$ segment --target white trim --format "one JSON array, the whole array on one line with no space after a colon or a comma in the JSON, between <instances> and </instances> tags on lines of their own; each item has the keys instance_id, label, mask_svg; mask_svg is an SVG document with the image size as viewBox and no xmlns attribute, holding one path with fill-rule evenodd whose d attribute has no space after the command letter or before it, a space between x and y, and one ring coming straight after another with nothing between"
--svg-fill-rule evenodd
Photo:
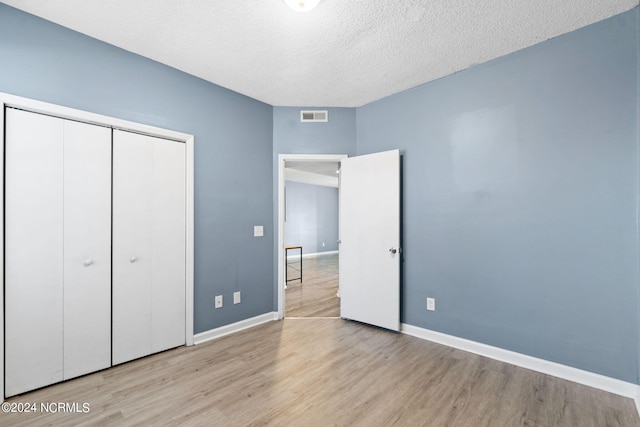
<instances>
[{"instance_id":1,"label":"white trim","mask_svg":"<svg viewBox=\"0 0 640 427\"><path fill-rule=\"evenodd\" d=\"M270 312L227 325L197 334L194 337L194 342L196 345L241 331L247 329L269 322L278 320L278 316L277 312Z\"/></svg>"},{"instance_id":2,"label":"white trim","mask_svg":"<svg viewBox=\"0 0 640 427\"><path fill-rule=\"evenodd\" d=\"M334 250L330 251L318 252L313 253L303 254L302 257L303 259L308 258L313 258L326 255L333 254L338 254L339 250ZM289 259L300 258L300 257L299 253L298 255L291 255L287 256L288 261Z\"/></svg>"},{"instance_id":3,"label":"white trim","mask_svg":"<svg viewBox=\"0 0 640 427\"><path fill-rule=\"evenodd\" d=\"M616 394L634 399L640 414L640 386L635 384L553 362L465 339L426 329L402 323L401 328L402 333L493 359L581 384Z\"/></svg>"},{"instance_id":4,"label":"white trim","mask_svg":"<svg viewBox=\"0 0 640 427\"><path fill-rule=\"evenodd\" d=\"M277 205L278 231L277 246L276 250L277 254L277 270L278 274L277 283L277 292L278 300L277 311L278 319L284 319L285 289L285 273L283 268L285 259L284 250L284 216L285 208L284 203L285 195L285 161L298 161L302 160L317 161L329 161L336 162L348 157L346 154L323 155L319 154L279 154L278 159L278 198Z\"/></svg>"},{"instance_id":5,"label":"white trim","mask_svg":"<svg viewBox=\"0 0 640 427\"><path fill-rule=\"evenodd\" d=\"M5 108L0 97L0 139L2 143L0 151L0 244L0 272L0 401L4 402L5 396L5 391L4 387L5 383L4 373L5 369L4 355L5 351L4 346L5 339L4 334L4 318L5 316L4 309L4 223L4 161L5 115Z\"/></svg>"},{"instance_id":6,"label":"white trim","mask_svg":"<svg viewBox=\"0 0 640 427\"><path fill-rule=\"evenodd\" d=\"M61 118L81 121L86 123L109 127L122 130L135 132L167 139L186 142L189 138L193 139L193 135L134 122L98 114L34 100L0 92L0 104L3 108L10 107L27 110L33 112L50 115Z\"/></svg>"},{"instance_id":7,"label":"white trim","mask_svg":"<svg viewBox=\"0 0 640 427\"><path fill-rule=\"evenodd\" d=\"M183 142L186 144L186 233L186 283L185 296L186 300L185 315L185 335L186 345L193 345L194 291L194 136L192 135L138 123L43 102L0 92L0 137L4 147L4 111L6 107L11 107L73 120L130 131ZM4 368L4 311L3 292L0 292L0 368ZM2 180L4 175L4 162L0 153L0 200L4 199ZM0 369L0 397L4 398L4 369ZM0 251L0 272L4 271L4 257ZM0 205L0 222L4 223L3 214L4 210ZM0 273L0 288L4 289L3 277ZM0 242L4 239L2 226L0 228Z\"/></svg>"},{"instance_id":8,"label":"white trim","mask_svg":"<svg viewBox=\"0 0 640 427\"><path fill-rule=\"evenodd\" d=\"M186 265L186 288L185 292L186 308L185 336L186 340L186 345L190 346L194 344L194 249L194 231L195 227L194 220L195 213L194 206L194 136L190 136L185 140L186 146L186 249L185 259Z\"/></svg>"}]
</instances>

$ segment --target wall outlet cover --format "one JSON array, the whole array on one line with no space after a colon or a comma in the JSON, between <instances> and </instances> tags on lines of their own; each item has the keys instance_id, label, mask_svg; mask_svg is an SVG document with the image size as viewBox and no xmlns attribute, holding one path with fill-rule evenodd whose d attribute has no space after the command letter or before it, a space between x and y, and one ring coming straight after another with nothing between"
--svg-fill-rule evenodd
<instances>
[{"instance_id":1,"label":"wall outlet cover","mask_svg":"<svg viewBox=\"0 0 640 427\"><path fill-rule=\"evenodd\" d=\"M234 299L233 303L235 304L239 304L241 301L241 292L239 291L234 293L233 295Z\"/></svg>"},{"instance_id":2,"label":"wall outlet cover","mask_svg":"<svg viewBox=\"0 0 640 427\"><path fill-rule=\"evenodd\" d=\"M254 226L254 237L263 237L264 235L264 226Z\"/></svg>"},{"instance_id":3,"label":"wall outlet cover","mask_svg":"<svg viewBox=\"0 0 640 427\"><path fill-rule=\"evenodd\" d=\"M215 297L215 308L221 308L223 305L223 296L221 295Z\"/></svg>"}]
</instances>

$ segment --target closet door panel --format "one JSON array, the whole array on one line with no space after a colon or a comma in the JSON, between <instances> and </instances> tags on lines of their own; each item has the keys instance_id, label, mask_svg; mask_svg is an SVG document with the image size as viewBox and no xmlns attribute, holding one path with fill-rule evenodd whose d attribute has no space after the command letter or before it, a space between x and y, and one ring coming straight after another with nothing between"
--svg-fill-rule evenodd
<instances>
[{"instance_id":1,"label":"closet door panel","mask_svg":"<svg viewBox=\"0 0 640 427\"><path fill-rule=\"evenodd\" d=\"M152 313L151 309L152 279L151 239L153 198L151 190L153 183L153 144L143 136L121 131L114 131L113 138L113 303L112 358L113 364L117 364L150 354L152 350Z\"/></svg>"},{"instance_id":2,"label":"closet door panel","mask_svg":"<svg viewBox=\"0 0 640 427\"><path fill-rule=\"evenodd\" d=\"M113 246L113 363L119 363L185 344L185 184L185 144L154 137L114 130Z\"/></svg>"},{"instance_id":3,"label":"closet door panel","mask_svg":"<svg viewBox=\"0 0 640 427\"><path fill-rule=\"evenodd\" d=\"M153 255L152 280L153 284L152 295L152 339L153 353L185 344L185 184L185 144L156 138L153 144L153 194L152 241Z\"/></svg>"},{"instance_id":4,"label":"closet door panel","mask_svg":"<svg viewBox=\"0 0 640 427\"><path fill-rule=\"evenodd\" d=\"M6 109L6 125L5 252L5 395L10 396L63 380L63 154L63 120L51 117L12 109Z\"/></svg>"},{"instance_id":5,"label":"closet door panel","mask_svg":"<svg viewBox=\"0 0 640 427\"><path fill-rule=\"evenodd\" d=\"M111 129L72 121L64 121L64 320L64 380L109 367L111 363Z\"/></svg>"}]
</instances>

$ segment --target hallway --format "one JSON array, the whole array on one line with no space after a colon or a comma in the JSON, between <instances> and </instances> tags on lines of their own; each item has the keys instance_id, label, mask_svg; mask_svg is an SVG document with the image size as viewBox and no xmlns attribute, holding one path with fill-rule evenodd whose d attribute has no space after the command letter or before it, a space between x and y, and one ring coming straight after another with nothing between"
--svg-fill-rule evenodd
<instances>
[{"instance_id":1,"label":"hallway","mask_svg":"<svg viewBox=\"0 0 640 427\"><path fill-rule=\"evenodd\" d=\"M340 301L337 296L338 288L338 253L329 253L303 259L303 281L292 281L287 284L286 294L285 317L289 318L296 317L340 317ZM291 277L298 277L299 273L289 266Z\"/></svg>"}]
</instances>

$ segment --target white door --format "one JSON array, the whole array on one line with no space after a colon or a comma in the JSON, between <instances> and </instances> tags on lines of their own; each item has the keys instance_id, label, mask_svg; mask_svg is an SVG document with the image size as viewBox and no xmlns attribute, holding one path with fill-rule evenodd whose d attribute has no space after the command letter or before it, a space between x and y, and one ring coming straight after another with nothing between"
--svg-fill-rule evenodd
<instances>
[{"instance_id":1,"label":"white door","mask_svg":"<svg viewBox=\"0 0 640 427\"><path fill-rule=\"evenodd\" d=\"M59 119L12 109L6 109L5 228L5 395L10 396L63 380L63 121Z\"/></svg>"},{"instance_id":2,"label":"white door","mask_svg":"<svg viewBox=\"0 0 640 427\"><path fill-rule=\"evenodd\" d=\"M400 263L401 259L400 238L400 156L397 150L342 159L340 173L340 235L339 264L341 317L396 331L400 329Z\"/></svg>"},{"instance_id":3,"label":"white door","mask_svg":"<svg viewBox=\"0 0 640 427\"><path fill-rule=\"evenodd\" d=\"M151 354L151 264L151 252L152 178L152 143L127 132L114 131L113 146L113 236L112 295L113 301L112 324L112 362L116 364Z\"/></svg>"},{"instance_id":4,"label":"white door","mask_svg":"<svg viewBox=\"0 0 640 427\"><path fill-rule=\"evenodd\" d=\"M79 122L64 120L64 214L64 380L109 367L111 363L111 129Z\"/></svg>"},{"instance_id":5,"label":"white door","mask_svg":"<svg viewBox=\"0 0 640 427\"><path fill-rule=\"evenodd\" d=\"M111 259L111 199L111 134L110 129L7 108L6 169L5 264L6 322L5 361L6 382L5 395L10 396L110 366L111 324Z\"/></svg>"},{"instance_id":6,"label":"white door","mask_svg":"<svg viewBox=\"0 0 640 427\"><path fill-rule=\"evenodd\" d=\"M113 142L113 344L113 365L185 344L185 147L183 143L122 131L115 130Z\"/></svg>"},{"instance_id":7,"label":"white door","mask_svg":"<svg viewBox=\"0 0 640 427\"><path fill-rule=\"evenodd\" d=\"M152 270L152 313L154 317L152 324L152 352L158 352L185 344L185 324L186 236L186 182L185 178L186 156L186 147L184 143L160 139L156 139L153 145L153 162L154 170L153 181L154 189L153 193L152 254L153 265Z\"/></svg>"}]
</instances>

